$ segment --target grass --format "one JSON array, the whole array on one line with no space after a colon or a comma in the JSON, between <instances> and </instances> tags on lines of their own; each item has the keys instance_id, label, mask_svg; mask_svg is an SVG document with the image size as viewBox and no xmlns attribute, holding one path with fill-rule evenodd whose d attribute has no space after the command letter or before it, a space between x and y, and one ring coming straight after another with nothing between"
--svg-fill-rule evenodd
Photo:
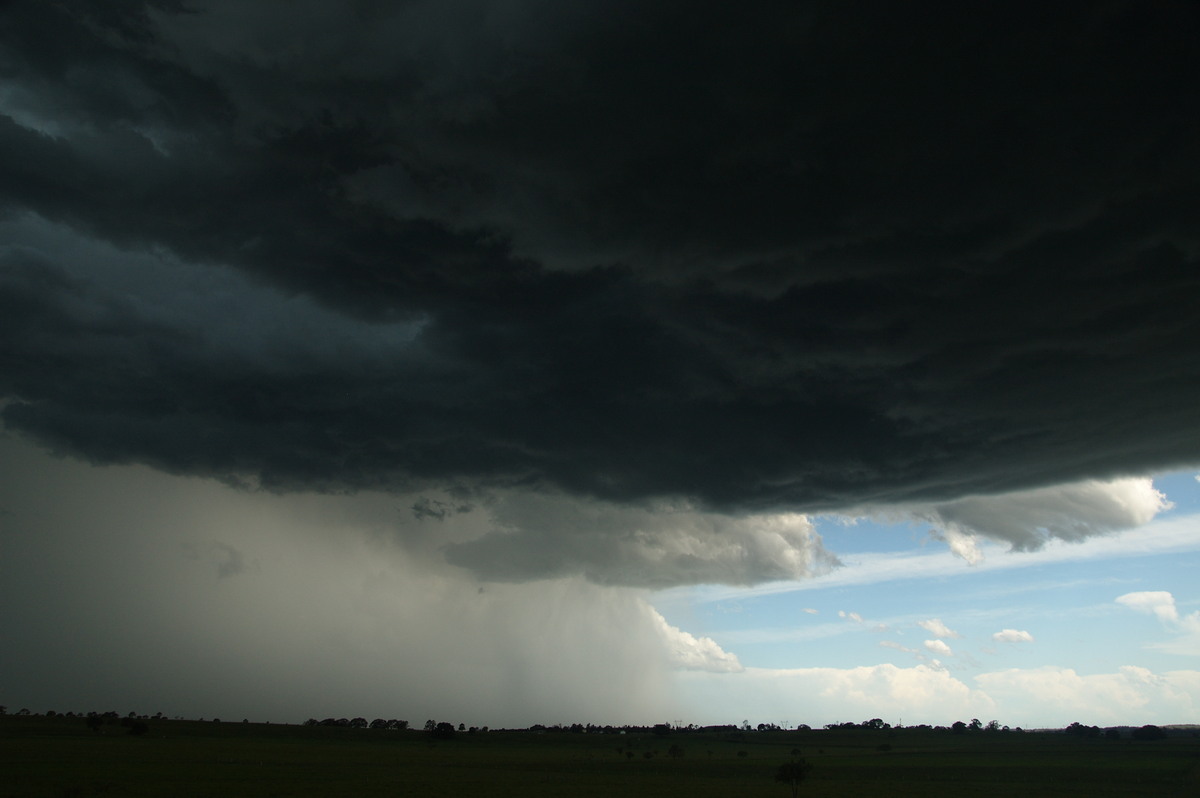
<instances>
[{"instance_id":1,"label":"grass","mask_svg":"<svg viewBox=\"0 0 1200 798\"><path fill-rule=\"evenodd\" d=\"M80 717L0 716L0 797L171 796L423 796L688 796L770 796L790 798L790 788L773 781L774 770L798 748L813 767L799 794L806 796L921 796L951 794L986 796L1200 796L1200 739L1187 735L1156 741L1085 739L1046 733L979 733L958 735L931 731L820 730L803 732L631 734L627 735L515 732L460 734L452 741L432 741L424 732L167 720L149 722L150 732L136 737L115 723L92 732ZM684 750L681 757L667 755L672 745Z\"/></svg>"}]
</instances>

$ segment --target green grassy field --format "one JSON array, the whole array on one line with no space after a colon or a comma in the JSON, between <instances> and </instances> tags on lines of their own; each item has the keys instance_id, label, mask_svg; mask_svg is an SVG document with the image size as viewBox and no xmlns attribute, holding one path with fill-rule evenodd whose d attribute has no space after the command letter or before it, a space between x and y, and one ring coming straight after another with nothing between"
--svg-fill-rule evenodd
<instances>
[{"instance_id":1,"label":"green grassy field","mask_svg":"<svg viewBox=\"0 0 1200 798\"><path fill-rule=\"evenodd\" d=\"M459 734L454 740L432 741L424 732L189 721L149 721L150 731L137 737L115 723L93 732L77 717L4 716L0 718L0 798L11 796L396 796L688 796L772 796L790 798L790 788L773 780L775 770L798 749L813 768L799 793L804 796L1057 796L1200 796L1200 738L1184 735L1156 741L1080 739L1061 734L841 730L800 732L630 734L626 735L514 732ZM682 750L682 756L669 756L672 745Z\"/></svg>"}]
</instances>

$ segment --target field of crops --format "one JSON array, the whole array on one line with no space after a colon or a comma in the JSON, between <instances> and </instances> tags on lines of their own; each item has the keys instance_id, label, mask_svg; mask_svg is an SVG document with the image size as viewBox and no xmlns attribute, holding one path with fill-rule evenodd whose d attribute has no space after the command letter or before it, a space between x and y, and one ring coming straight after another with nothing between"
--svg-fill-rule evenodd
<instances>
[{"instance_id":1,"label":"field of crops","mask_svg":"<svg viewBox=\"0 0 1200 798\"><path fill-rule=\"evenodd\" d=\"M680 796L770 796L790 798L792 788L773 779L780 765L800 755L812 766L798 793L802 796L1044 796L1200 796L1200 738L1187 734L1156 741L1081 739L1062 734L1005 732L960 734L914 730L821 730L794 732L674 732L666 735L510 732L462 733L449 740L435 740L422 731L165 720L151 720L142 735L113 722L93 731L78 717L0 716L0 798L11 796L381 796Z\"/></svg>"}]
</instances>

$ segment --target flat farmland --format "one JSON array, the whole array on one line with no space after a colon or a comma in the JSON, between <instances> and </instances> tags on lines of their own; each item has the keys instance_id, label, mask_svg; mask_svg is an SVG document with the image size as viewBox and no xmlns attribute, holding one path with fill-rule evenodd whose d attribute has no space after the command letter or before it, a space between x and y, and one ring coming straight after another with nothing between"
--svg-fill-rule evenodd
<instances>
[{"instance_id":1,"label":"flat farmland","mask_svg":"<svg viewBox=\"0 0 1200 798\"><path fill-rule=\"evenodd\" d=\"M0 716L0 796L301 796L631 796L772 796L790 798L790 786L774 781L776 769L799 753L812 767L798 794L805 796L1055 796L1200 796L1200 738L1186 734L1155 741L1084 739L1052 733L835 730L787 732L695 732L606 734L512 731L458 734L453 740L433 740L426 732L152 719L145 734L134 735L116 722L93 731L79 717Z\"/></svg>"}]
</instances>

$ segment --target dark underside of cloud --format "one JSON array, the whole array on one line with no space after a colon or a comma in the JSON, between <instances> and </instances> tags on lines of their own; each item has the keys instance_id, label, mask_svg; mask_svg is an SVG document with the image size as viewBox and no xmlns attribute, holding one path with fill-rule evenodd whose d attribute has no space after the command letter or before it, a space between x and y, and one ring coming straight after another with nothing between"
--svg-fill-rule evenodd
<instances>
[{"instance_id":1,"label":"dark underside of cloud","mask_svg":"<svg viewBox=\"0 0 1200 798\"><path fill-rule=\"evenodd\" d=\"M1200 5L1182 2L1016 4L769 3L329 2L284 9L232 2L3 5L0 29L0 379L4 424L60 451L99 462L134 462L290 490L405 486L530 486L623 502L678 496L715 510L826 509L871 502L935 501L1200 461L1200 141L1193 121L1200 117Z\"/></svg>"}]
</instances>

